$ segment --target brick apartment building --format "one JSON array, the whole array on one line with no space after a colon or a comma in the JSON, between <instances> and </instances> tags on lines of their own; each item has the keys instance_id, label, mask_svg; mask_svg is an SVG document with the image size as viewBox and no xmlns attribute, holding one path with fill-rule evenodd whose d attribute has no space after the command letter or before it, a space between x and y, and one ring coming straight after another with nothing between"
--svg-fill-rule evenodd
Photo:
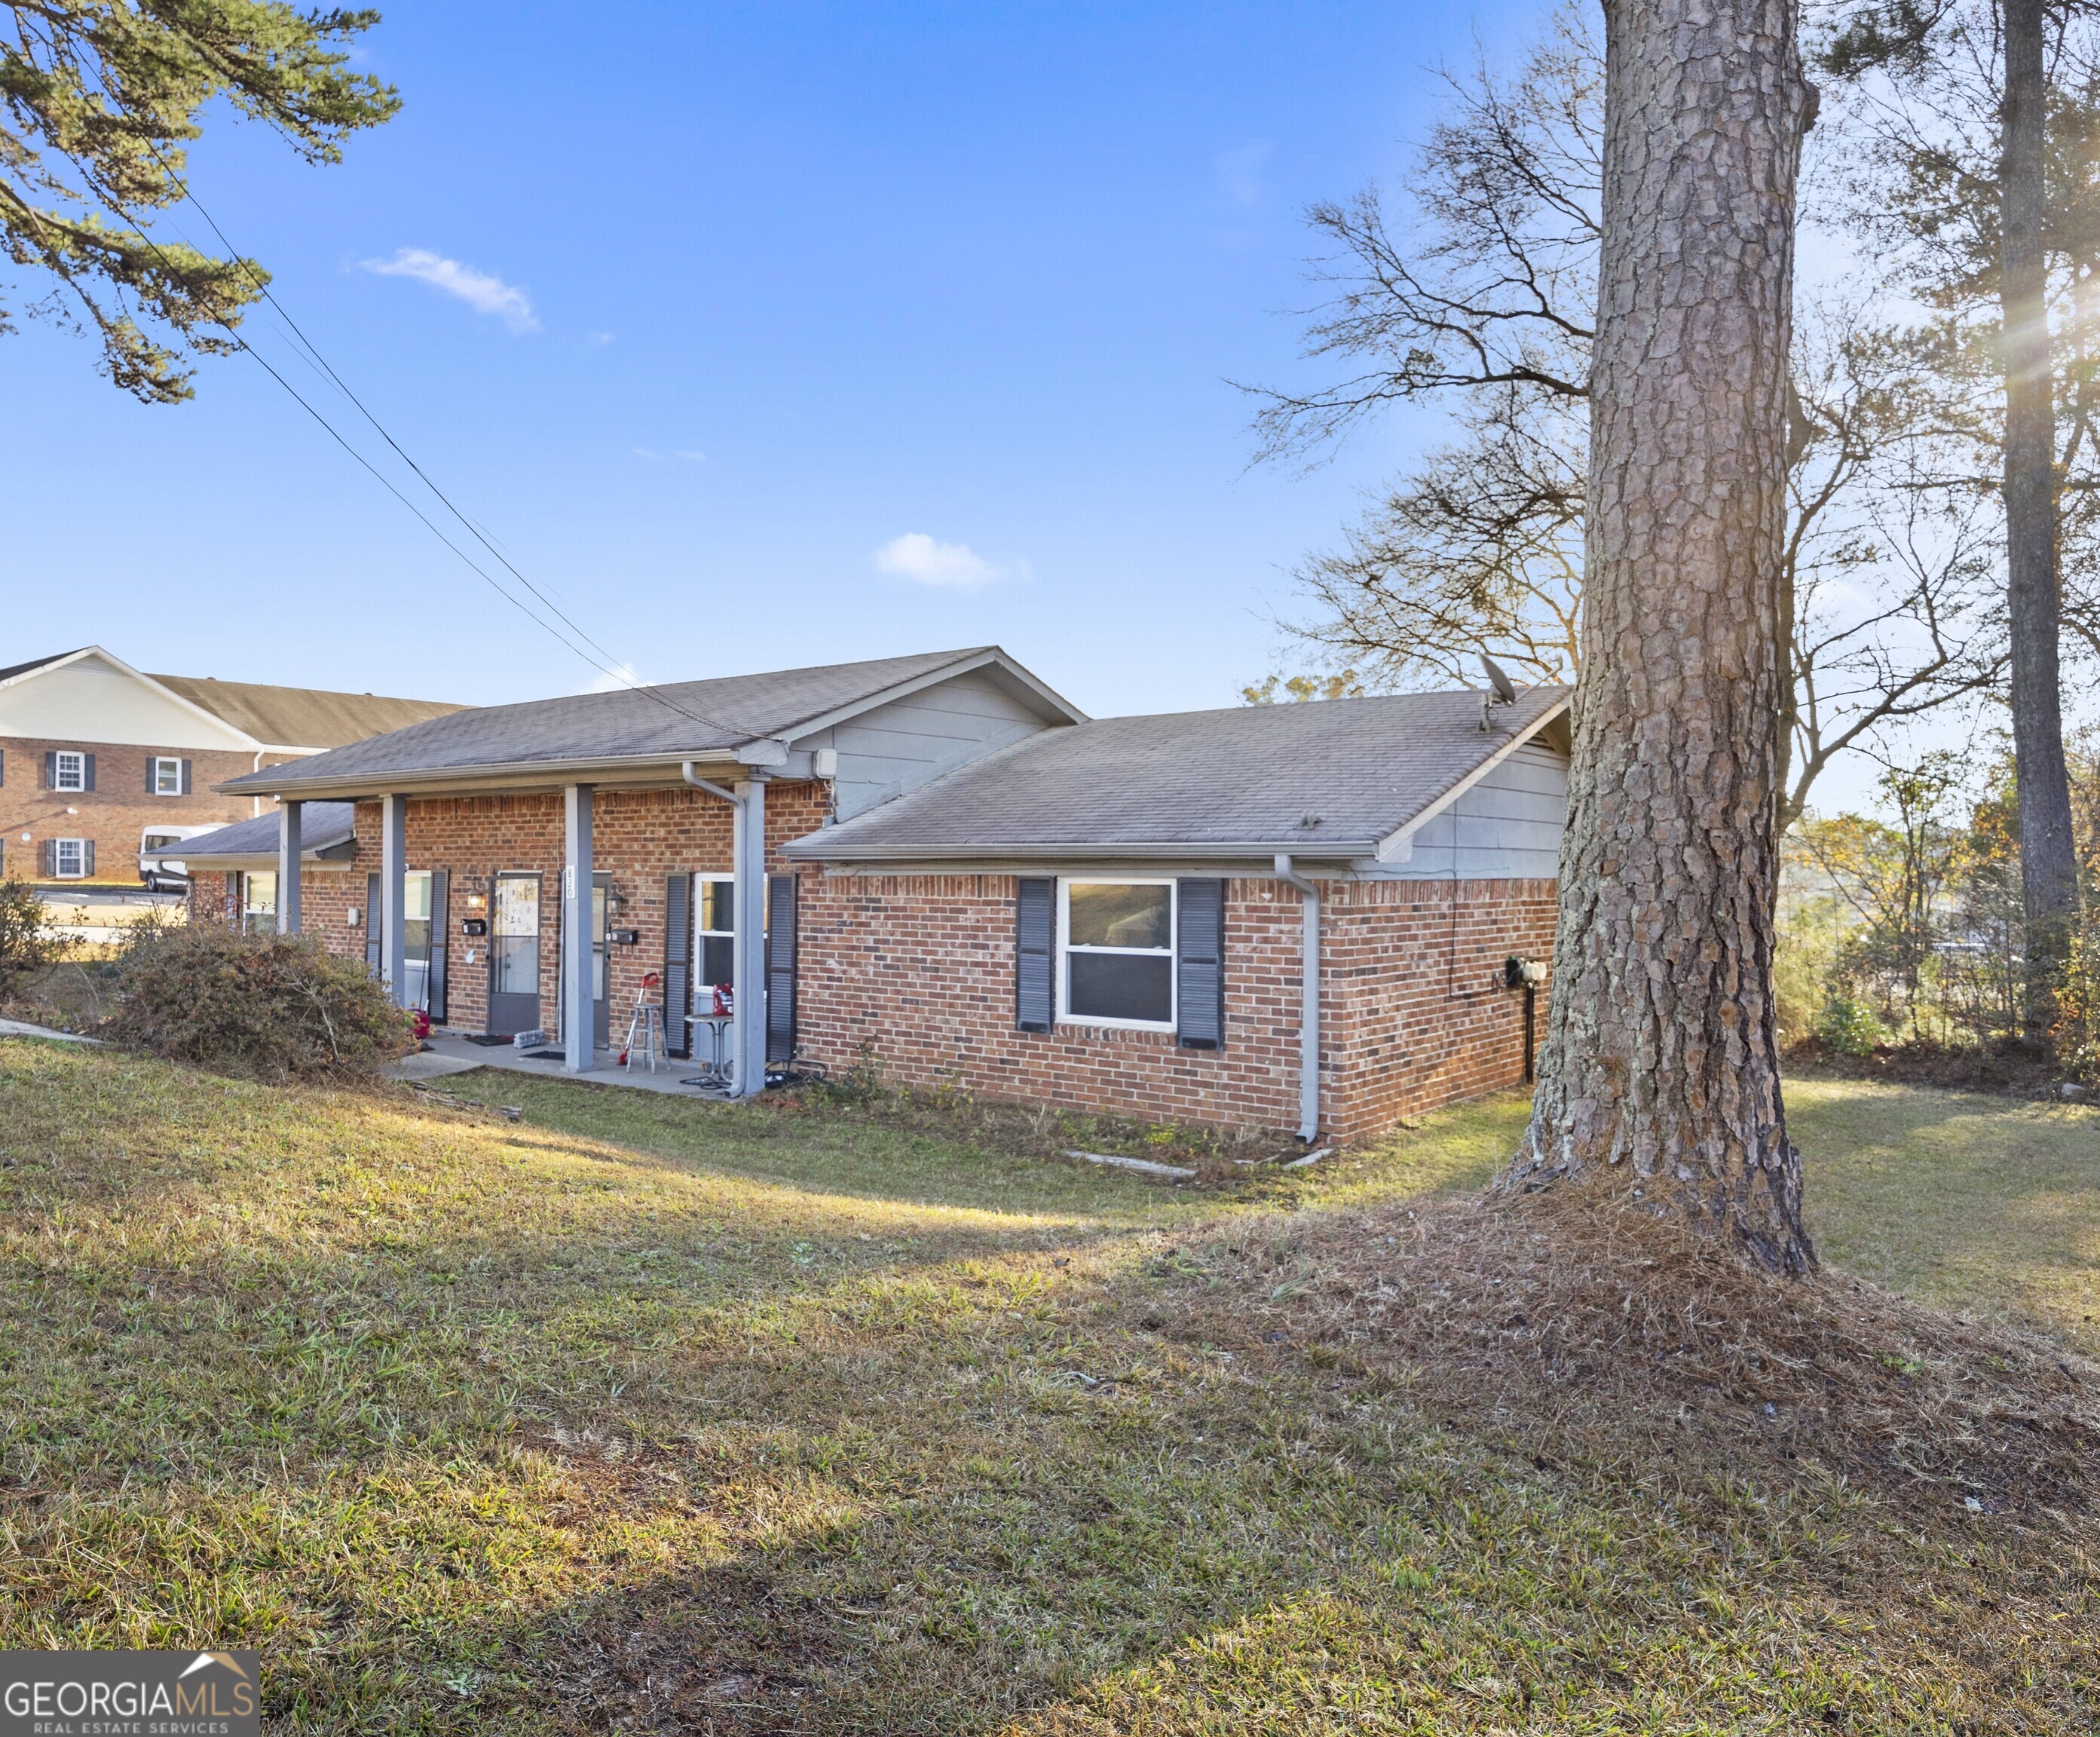
<instances>
[{"instance_id":1,"label":"brick apartment building","mask_svg":"<svg viewBox=\"0 0 2100 1737\"><path fill-rule=\"evenodd\" d=\"M324 751L458 709L431 702L141 673L100 647L90 647L0 670L0 871L55 891L95 887L139 889L148 840L163 841L179 861L180 841L261 811L265 798L227 794L214 787L262 767Z\"/></svg>"},{"instance_id":2,"label":"brick apartment building","mask_svg":"<svg viewBox=\"0 0 2100 1737\"><path fill-rule=\"evenodd\" d=\"M1535 988L1507 967L1550 957L1567 775L1566 694L1542 687L1497 708L1457 692L1090 721L995 647L465 711L229 780L226 793L280 798L280 810L191 846L197 913L303 928L379 971L400 998L456 1032L557 1033L572 1069L587 1072L651 973L657 974L676 1050L723 985L733 1006L727 1057L740 1093L790 1059L841 1071L871 1059L893 1081L1148 1117L1358 1138L1423 1110L1517 1082L1524 1076Z\"/></svg>"}]
</instances>

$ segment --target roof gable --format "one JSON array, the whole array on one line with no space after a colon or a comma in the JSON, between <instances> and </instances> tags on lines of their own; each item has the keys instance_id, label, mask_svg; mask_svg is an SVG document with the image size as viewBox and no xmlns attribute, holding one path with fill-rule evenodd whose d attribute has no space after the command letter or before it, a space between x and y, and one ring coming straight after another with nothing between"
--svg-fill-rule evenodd
<instances>
[{"instance_id":1,"label":"roof gable","mask_svg":"<svg viewBox=\"0 0 2100 1737\"><path fill-rule=\"evenodd\" d=\"M92 646L0 672L0 735L38 739L210 751L254 751L264 745L235 724L188 700L99 647Z\"/></svg>"}]
</instances>

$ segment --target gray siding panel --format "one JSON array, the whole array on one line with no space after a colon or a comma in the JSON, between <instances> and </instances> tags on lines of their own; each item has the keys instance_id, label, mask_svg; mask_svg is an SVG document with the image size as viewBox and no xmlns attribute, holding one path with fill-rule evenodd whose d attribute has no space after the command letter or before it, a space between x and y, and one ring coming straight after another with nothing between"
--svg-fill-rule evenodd
<instances>
[{"instance_id":1,"label":"gray siding panel","mask_svg":"<svg viewBox=\"0 0 2100 1737\"><path fill-rule=\"evenodd\" d=\"M838 819L844 820L920 786L964 763L1046 728L1039 717L979 673L970 672L867 713L796 745L835 748L838 753Z\"/></svg>"},{"instance_id":2,"label":"gray siding panel","mask_svg":"<svg viewBox=\"0 0 2100 1737\"><path fill-rule=\"evenodd\" d=\"M1568 763L1564 757L1542 745L1527 743L1414 834L1410 860L1386 866L1381 874L1405 879L1554 878L1557 873L1559 847L1565 816Z\"/></svg>"}]
</instances>

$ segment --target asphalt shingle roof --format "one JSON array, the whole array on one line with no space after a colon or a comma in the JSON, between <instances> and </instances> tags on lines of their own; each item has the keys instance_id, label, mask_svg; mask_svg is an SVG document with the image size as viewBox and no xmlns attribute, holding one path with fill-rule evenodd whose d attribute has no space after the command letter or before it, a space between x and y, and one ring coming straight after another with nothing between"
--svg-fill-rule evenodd
<instances>
[{"instance_id":1,"label":"asphalt shingle roof","mask_svg":"<svg viewBox=\"0 0 2100 1737\"><path fill-rule=\"evenodd\" d=\"M299 688L155 674L150 678L266 745L329 749L462 709L458 705L375 695Z\"/></svg>"},{"instance_id":2,"label":"asphalt shingle roof","mask_svg":"<svg viewBox=\"0 0 2100 1737\"><path fill-rule=\"evenodd\" d=\"M788 846L790 855L816 861L954 854L1179 846L1291 850L1321 856L1365 854L1566 702L1565 688L1534 687L1494 712L1493 729L1481 731L1480 695L1462 691L1101 719L1045 731L950 773L915 792Z\"/></svg>"},{"instance_id":3,"label":"asphalt shingle roof","mask_svg":"<svg viewBox=\"0 0 2100 1737\"><path fill-rule=\"evenodd\" d=\"M275 811L190 839L167 851L188 864L210 866L210 859L255 856L273 853L278 849L280 817ZM354 803L315 802L302 805L301 840L302 857L346 842L354 838Z\"/></svg>"},{"instance_id":4,"label":"asphalt shingle roof","mask_svg":"<svg viewBox=\"0 0 2100 1737\"><path fill-rule=\"evenodd\" d=\"M599 761L667 759L725 753L758 739L790 736L800 726L903 683L980 656L995 648L979 648L565 697L465 710L230 781L223 789L289 789L302 782Z\"/></svg>"}]
</instances>

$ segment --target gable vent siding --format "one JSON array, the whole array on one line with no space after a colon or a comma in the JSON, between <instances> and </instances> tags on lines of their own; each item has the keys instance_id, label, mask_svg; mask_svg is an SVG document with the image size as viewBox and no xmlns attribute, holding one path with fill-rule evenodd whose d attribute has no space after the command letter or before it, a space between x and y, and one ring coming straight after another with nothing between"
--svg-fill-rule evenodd
<instances>
[{"instance_id":1,"label":"gable vent siding","mask_svg":"<svg viewBox=\"0 0 2100 1737\"><path fill-rule=\"evenodd\" d=\"M1054 1017L1055 879L1052 877L1021 877L1017 881L1016 918L1017 948L1017 979L1016 1027L1020 1031L1048 1033L1053 1029Z\"/></svg>"},{"instance_id":2,"label":"gable vent siding","mask_svg":"<svg viewBox=\"0 0 2100 1737\"><path fill-rule=\"evenodd\" d=\"M1225 881L1211 878L1180 879L1177 886L1177 1041L1181 1047L1215 1050L1224 1047L1224 1027L1223 966Z\"/></svg>"},{"instance_id":3,"label":"gable vent siding","mask_svg":"<svg viewBox=\"0 0 2100 1737\"><path fill-rule=\"evenodd\" d=\"M796 1036L796 964L797 879L792 873L769 877L767 889L769 908L764 947L765 969L766 1063L787 1063L793 1059Z\"/></svg>"},{"instance_id":4,"label":"gable vent siding","mask_svg":"<svg viewBox=\"0 0 2100 1737\"><path fill-rule=\"evenodd\" d=\"M666 1054L682 1059L690 1055L690 1028L686 1022L690 1010L691 876L686 873L668 876L665 888L665 927L663 983Z\"/></svg>"}]
</instances>

